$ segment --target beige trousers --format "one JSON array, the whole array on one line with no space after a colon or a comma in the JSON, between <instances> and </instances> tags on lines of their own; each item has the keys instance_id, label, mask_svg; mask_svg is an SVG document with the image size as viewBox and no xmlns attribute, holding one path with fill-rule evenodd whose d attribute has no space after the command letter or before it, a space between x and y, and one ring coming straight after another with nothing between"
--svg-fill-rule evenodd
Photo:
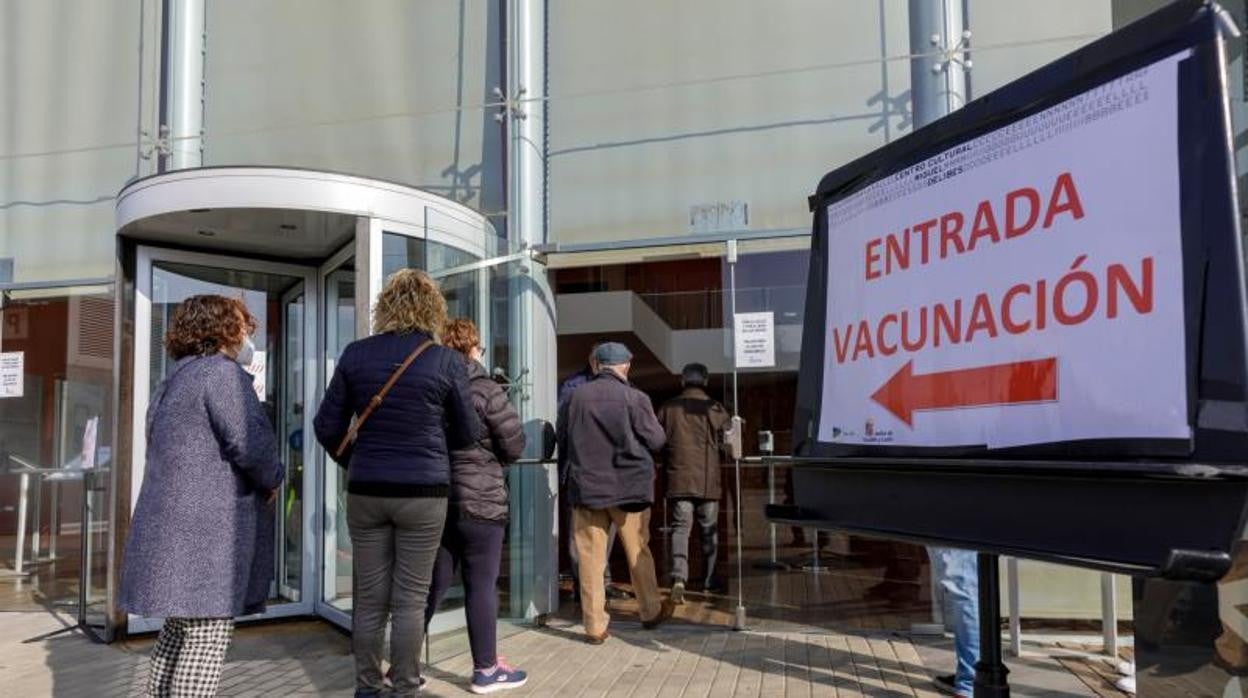
<instances>
[{"instance_id":1,"label":"beige trousers","mask_svg":"<svg viewBox=\"0 0 1248 698\"><path fill-rule=\"evenodd\" d=\"M610 524L614 522L618 530L619 541L625 549L633 591L639 603L641 619L646 620L656 619L661 609L661 599L656 577L654 562L649 547L649 531L650 511L628 512L615 508L596 510L577 507L573 511L573 535L579 558L580 593L584 627L587 634L597 636L605 633L610 619L606 611L603 577Z\"/></svg>"}]
</instances>

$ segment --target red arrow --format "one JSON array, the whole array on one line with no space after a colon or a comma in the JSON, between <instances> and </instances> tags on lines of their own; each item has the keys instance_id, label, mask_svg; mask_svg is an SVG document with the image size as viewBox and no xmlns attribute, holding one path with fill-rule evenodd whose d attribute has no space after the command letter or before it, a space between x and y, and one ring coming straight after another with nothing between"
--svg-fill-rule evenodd
<instances>
[{"instance_id":1,"label":"red arrow","mask_svg":"<svg viewBox=\"0 0 1248 698\"><path fill-rule=\"evenodd\" d=\"M872 399L911 427L913 411L1018 404L1052 401L1057 399L1057 358L1041 359L919 375L913 374L910 360L872 395Z\"/></svg>"}]
</instances>

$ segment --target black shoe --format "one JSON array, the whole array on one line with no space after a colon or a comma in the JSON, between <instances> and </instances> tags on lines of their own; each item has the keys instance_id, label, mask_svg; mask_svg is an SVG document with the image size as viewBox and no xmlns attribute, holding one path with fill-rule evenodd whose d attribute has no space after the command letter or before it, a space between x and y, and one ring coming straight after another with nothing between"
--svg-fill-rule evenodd
<instances>
[{"instance_id":1,"label":"black shoe","mask_svg":"<svg viewBox=\"0 0 1248 698\"><path fill-rule=\"evenodd\" d=\"M606 585L605 590L605 595L607 599L616 600L624 600L633 598L633 595L622 589L617 588L612 585Z\"/></svg>"},{"instance_id":2,"label":"black shoe","mask_svg":"<svg viewBox=\"0 0 1248 698\"><path fill-rule=\"evenodd\" d=\"M940 675L933 677L933 684L939 691L947 695L955 696L959 695L956 690L956 675L951 674L947 675Z\"/></svg>"}]
</instances>

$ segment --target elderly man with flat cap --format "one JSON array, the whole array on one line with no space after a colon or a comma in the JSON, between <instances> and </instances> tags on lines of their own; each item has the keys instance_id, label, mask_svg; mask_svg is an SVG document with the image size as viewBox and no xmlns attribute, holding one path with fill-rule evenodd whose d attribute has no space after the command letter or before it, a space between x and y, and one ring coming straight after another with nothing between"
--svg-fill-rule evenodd
<instances>
[{"instance_id":1,"label":"elderly man with flat cap","mask_svg":"<svg viewBox=\"0 0 1248 698\"><path fill-rule=\"evenodd\" d=\"M609 617L606 611L602 576L610 526L614 523L628 560L631 582L639 605L643 628L652 629L671 617L674 605L660 596L653 559L649 547L649 518L654 496L655 463L653 453L663 448L666 438L648 396L627 383L632 355L624 344L609 341L598 346L593 356L600 369L595 377L573 392L560 411L558 438L559 451L567 455L567 496L573 508L572 533L578 553L582 612L587 641L597 645L607 640Z\"/></svg>"}]
</instances>

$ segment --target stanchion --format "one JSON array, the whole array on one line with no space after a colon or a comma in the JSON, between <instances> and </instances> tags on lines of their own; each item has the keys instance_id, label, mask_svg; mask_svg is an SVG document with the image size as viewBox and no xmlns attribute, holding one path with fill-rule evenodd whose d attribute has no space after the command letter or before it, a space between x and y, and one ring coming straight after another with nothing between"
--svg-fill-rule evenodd
<instances>
[{"instance_id":1,"label":"stanchion","mask_svg":"<svg viewBox=\"0 0 1248 698\"><path fill-rule=\"evenodd\" d=\"M819 542L820 537L820 533L818 529L811 529L812 533L812 558L810 562L802 566L803 571L814 573L820 573L828 571L828 567L821 564L821 558Z\"/></svg>"},{"instance_id":2,"label":"stanchion","mask_svg":"<svg viewBox=\"0 0 1248 698\"><path fill-rule=\"evenodd\" d=\"M765 561L758 561L752 564L757 569L784 571L791 569L788 564L778 561L777 556L777 525L769 522L769 559ZM775 481L774 462L768 458L766 462L768 473L768 505L775 505Z\"/></svg>"},{"instance_id":3,"label":"stanchion","mask_svg":"<svg viewBox=\"0 0 1248 698\"><path fill-rule=\"evenodd\" d=\"M1008 670L1004 664L1002 652L998 556L994 554L978 553L980 657L976 667L974 686L974 698L1007 698L1010 694L1008 683Z\"/></svg>"}]
</instances>

